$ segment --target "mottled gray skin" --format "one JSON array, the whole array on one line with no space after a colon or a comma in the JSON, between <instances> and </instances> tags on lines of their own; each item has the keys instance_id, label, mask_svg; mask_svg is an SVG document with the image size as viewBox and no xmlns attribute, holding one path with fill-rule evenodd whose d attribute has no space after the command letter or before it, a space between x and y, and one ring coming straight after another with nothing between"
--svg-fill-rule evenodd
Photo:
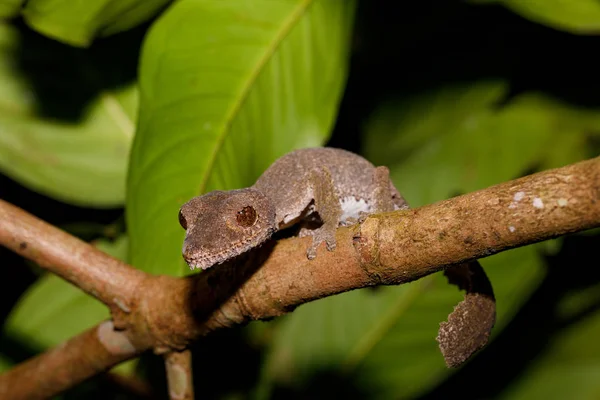
<instances>
[{"instance_id":1,"label":"mottled gray skin","mask_svg":"<svg viewBox=\"0 0 600 400\"><path fill-rule=\"evenodd\" d=\"M335 249L335 231L338 226L354 223L368 214L409 208L407 204L389 178L389 170L385 167L376 167L365 159L351 152L332 148L311 148L294 151L278 159L262 174L254 185L248 188L229 191L216 191L194 198L182 206L180 213L180 221L186 232L183 248L183 256L190 267L206 269L236 256L260 245L275 232L295 224L300 224L299 236L312 236L313 240L307 251L307 258L314 259L317 247L324 242L329 252Z\"/></svg>"}]
</instances>

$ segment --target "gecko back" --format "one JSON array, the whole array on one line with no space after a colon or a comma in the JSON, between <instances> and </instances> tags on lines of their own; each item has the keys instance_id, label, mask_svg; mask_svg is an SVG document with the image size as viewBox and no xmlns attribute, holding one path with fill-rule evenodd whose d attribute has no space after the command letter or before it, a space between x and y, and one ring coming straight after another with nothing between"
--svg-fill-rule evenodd
<instances>
[{"instance_id":1,"label":"gecko back","mask_svg":"<svg viewBox=\"0 0 600 400\"><path fill-rule=\"evenodd\" d=\"M306 252L309 259L315 258L317 247L325 241L328 251L335 248L335 231L338 226L352 224L371 213L391 211L409 207L389 178L389 170L385 167L376 167L361 156L344 150L332 148L308 148L294 151L285 155L277 160L262 174L253 187L266 195L274 203L277 229L282 229L295 224L301 224L299 236L313 236L313 242ZM315 224L315 215L318 223Z\"/></svg>"}]
</instances>

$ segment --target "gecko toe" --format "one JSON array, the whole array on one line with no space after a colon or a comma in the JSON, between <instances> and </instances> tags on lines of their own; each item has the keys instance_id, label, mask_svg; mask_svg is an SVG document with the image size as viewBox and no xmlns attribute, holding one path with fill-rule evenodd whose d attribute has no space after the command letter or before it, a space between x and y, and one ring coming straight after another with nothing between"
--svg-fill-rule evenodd
<instances>
[{"instance_id":1,"label":"gecko toe","mask_svg":"<svg viewBox=\"0 0 600 400\"><path fill-rule=\"evenodd\" d=\"M307 258L310 260L312 260L316 258L316 248L315 246L311 246L307 249L306 254Z\"/></svg>"},{"instance_id":2,"label":"gecko toe","mask_svg":"<svg viewBox=\"0 0 600 400\"><path fill-rule=\"evenodd\" d=\"M326 240L326 247L328 251L334 251L336 247L336 241L334 240Z\"/></svg>"},{"instance_id":3,"label":"gecko toe","mask_svg":"<svg viewBox=\"0 0 600 400\"><path fill-rule=\"evenodd\" d=\"M370 213L362 211L359 212L358 222L362 224L365 220L369 217Z\"/></svg>"}]
</instances>

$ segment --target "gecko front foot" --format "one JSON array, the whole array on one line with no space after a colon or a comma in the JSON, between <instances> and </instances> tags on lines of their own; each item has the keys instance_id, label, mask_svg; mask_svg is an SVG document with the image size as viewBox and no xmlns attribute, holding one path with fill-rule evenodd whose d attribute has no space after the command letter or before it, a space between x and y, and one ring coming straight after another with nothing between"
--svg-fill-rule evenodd
<instances>
[{"instance_id":1,"label":"gecko front foot","mask_svg":"<svg viewBox=\"0 0 600 400\"><path fill-rule=\"evenodd\" d=\"M313 239L311 244L308 248L306 253L309 260L315 259L316 255L318 246L325 241L326 249L329 251L334 251L336 247L335 233L335 229L327 229L325 225L324 225L312 232Z\"/></svg>"},{"instance_id":2,"label":"gecko front foot","mask_svg":"<svg viewBox=\"0 0 600 400\"><path fill-rule=\"evenodd\" d=\"M362 224L369 216L370 214L369 212L361 211L359 212L358 223Z\"/></svg>"}]
</instances>

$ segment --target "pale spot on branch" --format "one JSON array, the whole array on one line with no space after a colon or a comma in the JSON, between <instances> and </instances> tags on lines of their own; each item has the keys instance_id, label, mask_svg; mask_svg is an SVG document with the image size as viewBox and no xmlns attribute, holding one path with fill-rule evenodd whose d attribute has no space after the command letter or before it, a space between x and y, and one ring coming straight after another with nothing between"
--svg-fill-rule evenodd
<instances>
[{"instance_id":1,"label":"pale spot on branch","mask_svg":"<svg viewBox=\"0 0 600 400\"><path fill-rule=\"evenodd\" d=\"M111 354L132 354L136 352L136 350L134 346L123 332L117 331L114 328L113 321L105 321L98 326L97 331L98 339Z\"/></svg>"},{"instance_id":2,"label":"pale spot on branch","mask_svg":"<svg viewBox=\"0 0 600 400\"><path fill-rule=\"evenodd\" d=\"M513 198L514 201L517 202L521 200L525 197L525 192L521 191L520 191L516 193L515 194Z\"/></svg>"}]
</instances>

